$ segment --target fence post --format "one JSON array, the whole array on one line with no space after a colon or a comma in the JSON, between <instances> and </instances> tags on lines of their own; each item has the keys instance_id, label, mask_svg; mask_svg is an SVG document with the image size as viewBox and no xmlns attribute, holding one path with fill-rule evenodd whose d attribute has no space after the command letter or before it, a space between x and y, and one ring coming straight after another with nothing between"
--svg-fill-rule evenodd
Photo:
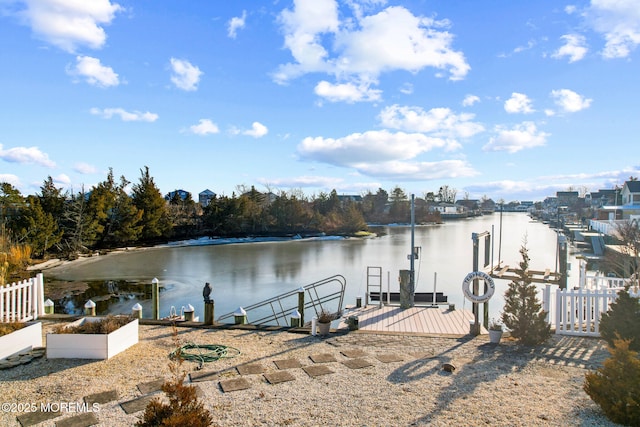
<instances>
[{"instance_id":1,"label":"fence post","mask_svg":"<svg viewBox=\"0 0 640 427\"><path fill-rule=\"evenodd\" d=\"M551 324L550 319L550 308L551 290L551 286L550 284L546 284L544 289L543 292L543 309L546 313L546 322Z\"/></svg>"},{"instance_id":2,"label":"fence post","mask_svg":"<svg viewBox=\"0 0 640 427\"><path fill-rule=\"evenodd\" d=\"M36 286L35 299L36 305L34 313L34 320L40 316L44 314L44 278L43 273L38 273L36 276L36 281L35 288Z\"/></svg>"}]
</instances>

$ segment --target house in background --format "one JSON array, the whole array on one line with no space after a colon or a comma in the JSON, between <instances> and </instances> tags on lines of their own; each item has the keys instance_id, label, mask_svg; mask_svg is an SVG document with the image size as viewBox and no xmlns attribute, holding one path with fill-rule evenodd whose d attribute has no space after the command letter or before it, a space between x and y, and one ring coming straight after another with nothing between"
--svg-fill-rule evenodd
<instances>
[{"instance_id":1,"label":"house in background","mask_svg":"<svg viewBox=\"0 0 640 427\"><path fill-rule=\"evenodd\" d=\"M216 193L208 189L206 189L198 194L198 203L203 207L205 207L209 205L211 201L212 200L216 197Z\"/></svg>"},{"instance_id":2,"label":"house in background","mask_svg":"<svg viewBox=\"0 0 640 427\"><path fill-rule=\"evenodd\" d=\"M178 189L171 192L170 192L164 197L166 201L170 201L176 197L176 195L183 201L190 197L190 193L186 191L181 189Z\"/></svg>"}]
</instances>

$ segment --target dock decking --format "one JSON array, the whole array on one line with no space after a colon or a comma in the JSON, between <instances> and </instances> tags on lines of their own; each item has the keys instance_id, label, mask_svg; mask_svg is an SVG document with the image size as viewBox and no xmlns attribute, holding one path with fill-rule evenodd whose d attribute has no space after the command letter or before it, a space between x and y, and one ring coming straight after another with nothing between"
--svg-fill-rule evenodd
<instances>
[{"instance_id":1,"label":"dock decking","mask_svg":"<svg viewBox=\"0 0 640 427\"><path fill-rule=\"evenodd\" d=\"M346 313L340 323L339 328L347 328L346 319L351 316L358 316L358 326L360 331L425 335L448 335L463 336L470 333L470 324L474 319L473 312L466 310L449 310L438 307L431 307L419 306L403 309L398 306L386 305L381 307L368 305L370 306L350 310ZM481 328L481 333L488 333L485 328Z\"/></svg>"}]
</instances>

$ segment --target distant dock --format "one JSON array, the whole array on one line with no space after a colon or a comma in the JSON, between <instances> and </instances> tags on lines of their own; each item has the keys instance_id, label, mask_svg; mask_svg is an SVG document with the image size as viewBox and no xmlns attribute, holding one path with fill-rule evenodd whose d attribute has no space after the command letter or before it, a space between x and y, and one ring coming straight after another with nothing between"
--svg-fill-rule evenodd
<instances>
[{"instance_id":1,"label":"distant dock","mask_svg":"<svg viewBox=\"0 0 640 427\"><path fill-rule=\"evenodd\" d=\"M343 329L348 328L346 321L349 316L357 316L359 330L368 332L425 335L463 336L470 334L470 324L474 319L473 313L467 310L451 310L435 307L416 306L411 308L403 309L399 306L387 305L381 307L370 305L366 307L352 309L345 313L338 328ZM481 328L481 333L488 333L485 328Z\"/></svg>"}]
</instances>

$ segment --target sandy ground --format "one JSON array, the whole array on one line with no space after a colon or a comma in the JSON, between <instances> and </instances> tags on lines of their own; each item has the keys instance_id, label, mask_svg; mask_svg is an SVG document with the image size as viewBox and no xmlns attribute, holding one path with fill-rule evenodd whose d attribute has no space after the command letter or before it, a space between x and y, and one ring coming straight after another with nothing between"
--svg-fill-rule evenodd
<instances>
[{"instance_id":1,"label":"sandy ground","mask_svg":"<svg viewBox=\"0 0 640 427\"><path fill-rule=\"evenodd\" d=\"M140 325L139 343L108 360L48 359L41 357L28 364L0 371L1 403L7 404L0 413L0 426L18 426L17 416L24 415L25 411L11 411L19 405L82 402L85 397L108 391L115 392L115 399L98 405L89 413L76 407L62 412L55 418L34 425L52 426L79 416L92 416L99 426L131 426L140 418L142 412L126 414L121 403L145 396L161 396L162 392L151 393L139 387L154 380L170 378L168 354L184 343L217 344L239 350L239 355L207 363L199 371L197 362L183 362L181 369L195 376L207 374L201 381L190 383L198 387L201 399L218 426L405 426L422 425L445 426L476 425L507 426L612 426L582 389L585 373L600 366L608 354L602 340L583 338L555 337L546 345L531 349L504 340L500 345L489 344L487 336L453 338L364 333L359 331L331 335L327 338L281 331L230 329L173 328L169 326ZM223 392L224 381L244 379L248 389ZM272 384L268 378L285 370L290 381ZM322 365L329 373L313 377L305 370ZM277 362L295 360L294 367L279 370ZM445 363L455 365L453 373L443 370ZM46 320L44 334L56 324ZM253 367L254 371L244 372L243 367Z\"/></svg>"}]
</instances>

